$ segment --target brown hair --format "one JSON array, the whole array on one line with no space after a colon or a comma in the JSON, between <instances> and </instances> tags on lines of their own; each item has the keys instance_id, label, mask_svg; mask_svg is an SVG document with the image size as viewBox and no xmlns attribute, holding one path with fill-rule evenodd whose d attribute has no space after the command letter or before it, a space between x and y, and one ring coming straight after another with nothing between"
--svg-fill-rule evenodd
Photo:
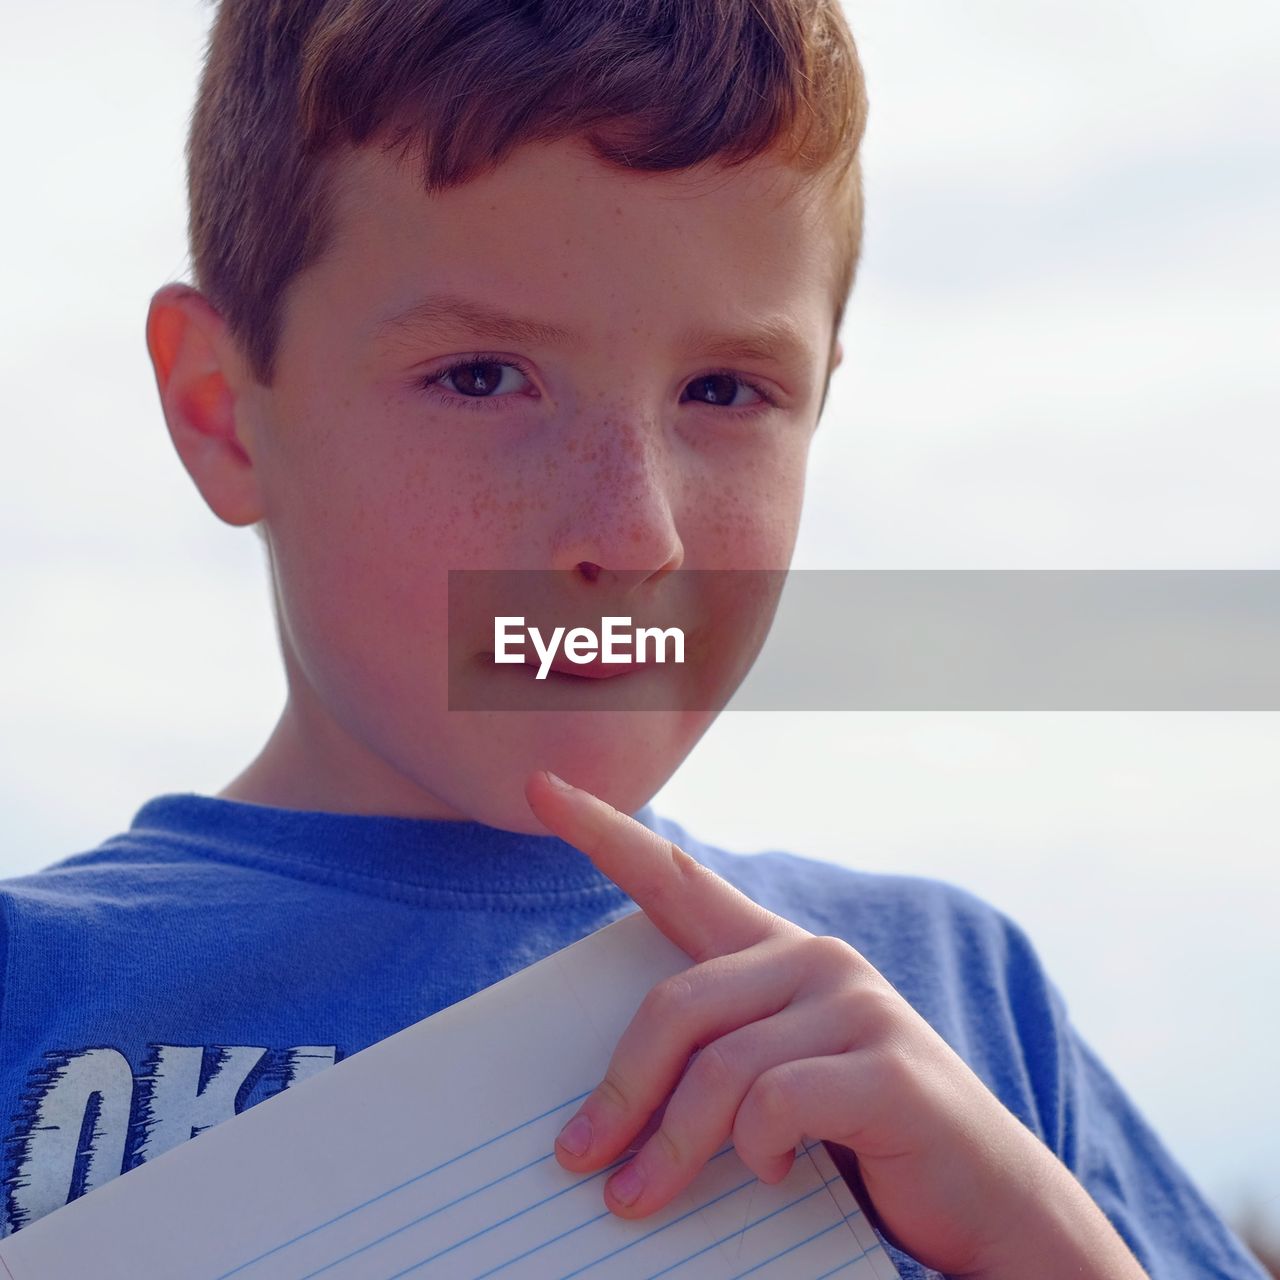
<instances>
[{"instance_id":1,"label":"brown hair","mask_svg":"<svg viewBox=\"0 0 1280 1280\"><path fill-rule=\"evenodd\" d=\"M777 144L807 183L826 176L837 213L836 330L853 285L861 245L863 201L858 151L868 110L856 47L837 0L221 0L210 35L187 145L190 249L196 285L222 314L261 384L272 383L284 291L294 276L324 255L334 229L329 162L344 144L359 146L386 135L386 145L420 148L424 193L434 193L469 180L526 142L582 135L602 161L642 170L679 170L715 157L729 166L749 160Z\"/></svg>"}]
</instances>

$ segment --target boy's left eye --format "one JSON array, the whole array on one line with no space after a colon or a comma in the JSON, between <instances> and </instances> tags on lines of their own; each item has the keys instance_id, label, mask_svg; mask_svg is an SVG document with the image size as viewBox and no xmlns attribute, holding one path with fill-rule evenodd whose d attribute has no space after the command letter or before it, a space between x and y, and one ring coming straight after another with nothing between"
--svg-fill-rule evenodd
<instances>
[{"instance_id":1,"label":"boy's left eye","mask_svg":"<svg viewBox=\"0 0 1280 1280\"><path fill-rule=\"evenodd\" d=\"M530 375L517 361L488 355L477 355L420 378L417 384L445 403L468 408L487 408L502 398L495 393L509 381L505 371L512 370L529 380ZM760 386L729 370L714 370L691 380L685 387L694 391L693 401L744 413L775 405L775 399ZM744 404L734 403L743 390L756 393L757 401ZM436 388L443 387L453 390L454 394L444 395Z\"/></svg>"},{"instance_id":2,"label":"boy's left eye","mask_svg":"<svg viewBox=\"0 0 1280 1280\"><path fill-rule=\"evenodd\" d=\"M773 401L762 388L728 371L720 371L700 376L689 383L688 387L697 388L700 394L710 393L716 399L706 402L733 408L749 408L755 406L732 404L740 390L746 390L754 392L761 402L772 405Z\"/></svg>"}]
</instances>

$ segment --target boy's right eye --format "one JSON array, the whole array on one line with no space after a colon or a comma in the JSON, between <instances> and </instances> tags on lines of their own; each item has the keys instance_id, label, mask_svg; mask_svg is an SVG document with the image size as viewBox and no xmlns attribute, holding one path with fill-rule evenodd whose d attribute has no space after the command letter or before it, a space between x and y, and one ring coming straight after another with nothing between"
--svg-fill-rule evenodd
<instances>
[{"instance_id":1,"label":"boy's right eye","mask_svg":"<svg viewBox=\"0 0 1280 1280\"><path fill-rule=\"evenodd\" d=\"M464 405L469 408L487 407L488 402L502 398L493 394L500 387L511 380L505 377L505 370L514 370L529 380L528 372L518 362L487 355L477 355L454 363L419 380L418 385L443 403ZM454 394L444 395L436 389L441 386L451 386Z\"/></svg>"}]
</instances>

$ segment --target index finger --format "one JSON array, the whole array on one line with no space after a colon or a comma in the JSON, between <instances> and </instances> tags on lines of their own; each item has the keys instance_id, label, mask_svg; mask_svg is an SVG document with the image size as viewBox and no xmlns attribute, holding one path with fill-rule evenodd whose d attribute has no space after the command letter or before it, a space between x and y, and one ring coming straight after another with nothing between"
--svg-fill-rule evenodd
<instances>
[{"instance_id":1,"label":"index finger","mask_svg":"<svg viewBox=\"0 0 1280 1280\"><path fill-rule=\"evenodd\" d=\"M550 831L586 854L597 868L632 898L665 936L697 962L745 949L790 926L784 919L762 907L676 845L594 795L541 770L530 775L524 792L534 814Z\"/></svg>"}]
</instances>

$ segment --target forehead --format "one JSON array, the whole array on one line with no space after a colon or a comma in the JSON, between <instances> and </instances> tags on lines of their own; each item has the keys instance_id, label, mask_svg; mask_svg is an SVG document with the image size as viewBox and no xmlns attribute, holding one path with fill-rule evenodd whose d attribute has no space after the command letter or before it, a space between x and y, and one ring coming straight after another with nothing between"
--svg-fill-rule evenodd
<instances>
[{"instance_id":1,"label":"forehead","mask_svg":"<svg viewBox=\"0 0 1280 1280\"><path fill-rule=\"evenodd\" d=\"M715 161L679 172L630 171L598 160L580 139L523 145L495 167L443 192L426 194L419 163L370 146L339 152L330 162L334 238L320 269L372 335L422 297L448 292L515 309L572 327L667 325L676 308L694 328L748 315L814 329L833 320L836 245L830 204L820 183L804 189L796 172L768 153L731 169Z\"/></svg>"}]
</instances>

